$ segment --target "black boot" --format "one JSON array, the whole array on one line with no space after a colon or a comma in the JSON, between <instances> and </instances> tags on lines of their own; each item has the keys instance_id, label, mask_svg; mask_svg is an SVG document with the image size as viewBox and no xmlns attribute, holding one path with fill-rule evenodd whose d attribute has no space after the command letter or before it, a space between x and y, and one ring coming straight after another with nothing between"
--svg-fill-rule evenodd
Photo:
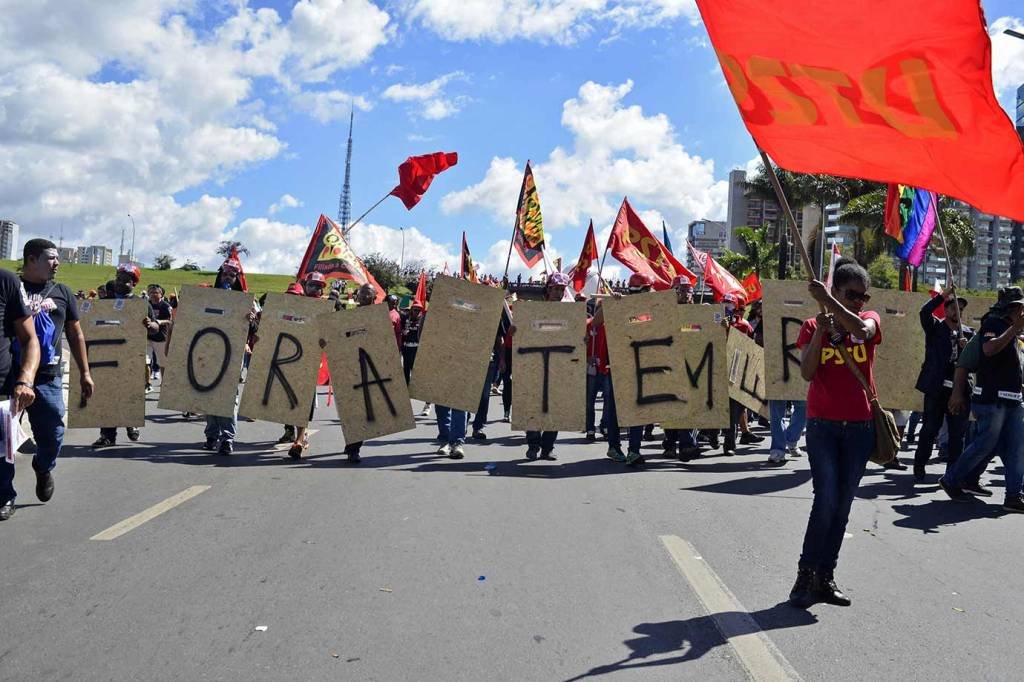
<instances>
[{"instance_id":1,"label":"black boot","mask_svg":"<svg viewBox=\"0 0 1024 682\"><path fill-rule=\"evenodd\" d=\"M804 568L799 568L797 577L789 596L789 603L796 608L806 609L818 602L818 598L814 589L817 582L817 576L813 570Z\"/></svg>"},{"instance_id":2,"label":"black boot","mask_svg":"<svg viewBox=\"0 0 1024 682\"><path fill-rule=\"evenodd\" d=\"M837 586L834 579L833 571L821 571L818 576L816 590L819 600L833 605L842 606L847 606L851 605L851 601Z\"/></svg>"}]
</instances>

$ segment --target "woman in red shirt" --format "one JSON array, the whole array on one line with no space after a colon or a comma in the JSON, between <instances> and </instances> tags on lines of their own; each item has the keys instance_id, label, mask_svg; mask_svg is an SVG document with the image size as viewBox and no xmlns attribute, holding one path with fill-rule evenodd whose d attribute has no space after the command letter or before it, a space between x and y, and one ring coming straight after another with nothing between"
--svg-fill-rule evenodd
<instances>
[{"instance_id":1,"label":"woman in red shirt","mask_svg":"<svg viewBox=\"0 0 1024 682\"><path fill-rule=\"evenodd\" d=\"M861 312L869 298L870 279L864 268L850 258L839 258L835 269L831 291L818 281L810 282L809 292L827 311L804 322L796 344L802 349L801 373L808 382L806 444L812 475L814 497L803 543L797 578L790 595L790 603L802 609L819 602L848 606L851 600L837 588L833 577L854 496L875 443L875 430L871 406L865 391L844 361L838 346L842 345L863 375L874 386L872 369L876 347L882 339L877 312Z\"/></svg>"}]
</instances>

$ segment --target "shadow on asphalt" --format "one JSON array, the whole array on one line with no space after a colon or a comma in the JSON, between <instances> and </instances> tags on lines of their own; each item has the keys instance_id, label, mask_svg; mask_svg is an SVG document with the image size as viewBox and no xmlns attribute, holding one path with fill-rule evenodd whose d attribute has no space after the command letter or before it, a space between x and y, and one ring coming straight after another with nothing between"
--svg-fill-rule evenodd
<instances>
[{"instance_id":1,"label":"shadow on asphalt","mask_svg":"<svg viewBox=\"0 0 1024 682\"><path fill-rule=\"evenodd\" d=\"M596 667L565 682L571 682L624 670L649 668L679 664L699 659L712 650L727 643L727 637L722 635L710 614L689 619L654 623L642 623L632 629L640 636L623 641L630 650L630 654L622 660ZM752 616L761 630L772 630L812 625L818 622L815 615L807 611L794 608L783 602L768 609L751 613L729 612L716 615L723 619L728 638L753 633L748 620L742 616ZM667 658L647 659L670 654L679 654Z\"/></svg>"},{"instance_id":2,"label":"shadow on asphalt","mask_svg":"<svg viewBox=\"0 0 1024 682\"><path fill-rule=\"evenodd\" d=\"M894 522L894 526L920 530L925 533L937 533L940 526L952 526L960 523L982 518L997 518L1006 514L997 503L987 503L975 498L967 501L933 500L921 505L893 505L892 510L904 517ZM998 494L992 499L998 499Z\"/></svg>"}]
</instances>

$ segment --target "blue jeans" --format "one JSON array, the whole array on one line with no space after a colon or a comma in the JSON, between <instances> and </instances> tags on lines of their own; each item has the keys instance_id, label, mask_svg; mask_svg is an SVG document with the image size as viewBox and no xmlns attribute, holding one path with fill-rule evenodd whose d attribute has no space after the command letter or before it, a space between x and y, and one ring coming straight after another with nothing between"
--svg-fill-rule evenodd
<instances>
[{"instance_id":1,"label":"blue jeans","mask_svg":"<svg viewBox=\"0 0 1024 682\"><path fill-rule=\"evenodd\" d=\"M62 391L62 381L59 375L44 381L39 381L34 386L36 398L27 411L37 449L32 461L33 469L38 473L45 473L53 470L62 447L65 428L63 418L65 409ZM0 504L13 500L17 497L13 485L15 466L6 462L4 458L0 457Z\"/></svg>"},{"instance_id":2,"label":"blue jeans","mask_svg":"<svg viewBox=\"0 0 1024 682\"><path fill-rule=\"evenodd\" d=\"M785 451L787 447L795 447L804 431L806 421L806 401L793 401L793 412L788 425L783 427L784 418L787 401L769 400L771 439L770 450Z\"/></svg>"},{"instance_id":3,"label":"blue jeans","mask_svg":"<svg viewBox=\"0 0 1024 682\"><path fill-rule=\"evenodd\" d=\"M439 438L451 445L461 445L465 443L468 416L466 412L435 404L435 414L437 418Z\"/></svg>"},{"instance_id":4,"label":"blue jeans","mask_svg":"<svg viewBox=\"0 0 1024 682\"><path fill-rule=\"evenodd\" d=\"M588 374L586 380L586 423L585 430L588 432L596 432L596 402L598 392L603 389L605 381L605 375L598 374L590 375Z\"/></svg>"},{"instance_id":5,"label":"blue jeans","mask_svg":"<svg viewBox=\"0 0 1024 682\"><path fill-rule=\"evenodd\" d=\"M603 418L607 431L607 440L610 446L621 449L621 438L620 429L617 418L617 412L611 375L605 375L604 394L604 414ZM628 427L628 452L640 452L644 426Z\"/></svg>"},{"instance_id":6,"label":"blue jeans","mask_svg":"<svg viewBox=\"0 0 1024 682\"><path fill-rule=\"evenodd\" d=\"M950 464L944 477L945 482L951 486L958 487L971 480L972 471L976 473L978 466L989 459L992 453L997 451L1004 465L1005 491L1008 498L1022 494L1022 458L1024 454L1024 408L1020 405L994 404L975 404L971 406L977 419L976 425L977 433L970 445L956 461Z\"/></svg>"},{"instance_id":7,"label":"blue jeans","mask_svg":"<svg viewBox=\"0 0 1024 682\"><path fill-rule=\"evenodd\" d=\"M218 440L224 442L231 443L235 440L236 430L236 419L234 416L230 417L223 417L206 415L205 437L209 440Z\"/></svg>"},{"instance_id":8,"label":"blue jeans","mask_svg":"<svg viewBox=\"0 0 1024 682\"><path fill-rule=\"evenodd\" d=\"M799 566L810 570L833 571L836 566L855 493L875 444L875 427L873 421L843 422L811 418L807 424L807 450L812 474L813 502L805 534Z\"/></svg>"}]
</instances>

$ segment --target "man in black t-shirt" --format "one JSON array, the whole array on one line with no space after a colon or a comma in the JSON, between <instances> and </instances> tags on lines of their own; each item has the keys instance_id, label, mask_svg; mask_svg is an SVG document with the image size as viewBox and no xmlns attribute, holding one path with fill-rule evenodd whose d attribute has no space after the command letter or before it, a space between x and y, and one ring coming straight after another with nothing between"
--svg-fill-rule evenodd
<instances>
[{"instance_id":1,"label":"man in black t-shirt","mask_svg":"<svg viewBox=\"0 0 1024 682\"><path fill-rule=\"evenodd\" d=\"M33 381L39 366L40 352L32 317L26 306L24 289L16 276L8 271L0 269L0 317L3 327L0 337L0 393L11 397L12 407L17 412L31 406L35 399ZM0 521L8 520L14 513L16 492L13 487L14 465L0 452ZM18 344L21 356L20 366L16 373L12 372L13 361L12 343L15 339Z\"/></svg>"},{"instance_id":2,"label":"man in black t-shirt","mask_svg":"<svg viewBox=\"0 0 1024 682\"><path fill-rule=\"evenodd\" d=\"M22 282L27 308L35 327L35 315L48 315L53 324L53 336L46 340L46 347L40 347L41 361L34 375L33 387L36 398L27 411L37 449L32 461L37 480L36 496L42 503L50 500L54 490L53 470L63 444L65 406L63 397L61 363L62 350L61 335L65 334L79 368L83 395L88 398L92 395L93 385L89 370L84 337L81 330L75 297L67 286L53 281L60 263L56 245L46 239L33 239L26 242L23 252ZM0 480L0 488L7 488L13 501L13 465L7 465Z\"/></svg>"}]
</instances>

